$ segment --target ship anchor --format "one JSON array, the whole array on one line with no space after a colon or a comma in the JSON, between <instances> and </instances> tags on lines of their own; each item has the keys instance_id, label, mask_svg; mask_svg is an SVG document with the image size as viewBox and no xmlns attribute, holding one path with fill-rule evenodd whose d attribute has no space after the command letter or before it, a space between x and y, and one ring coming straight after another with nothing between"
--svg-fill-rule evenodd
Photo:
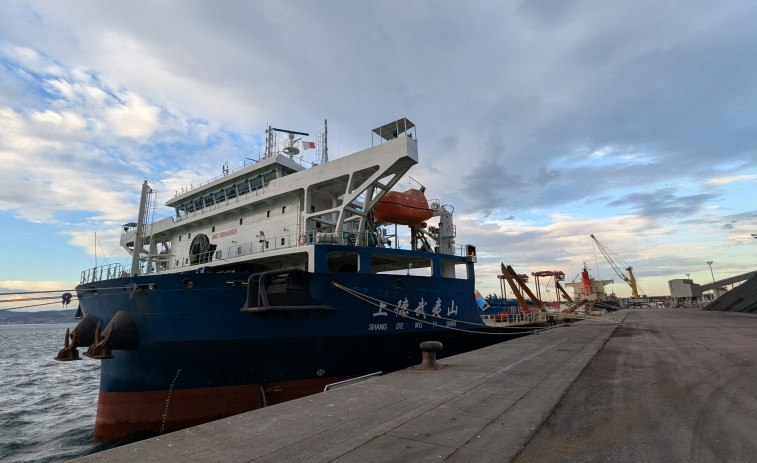
<instances>
[{"instance_id":1,"label":"ship anchor","mask_svg":"<svg viewBox=\"0 0 757 463\"><path fill-rule=\"evenodd\" d=\"M84 355L94 359L106 359L115 358L112 354L112 350L131 350L136 348L139 343L139 335L137 327L133 317L125 311L119 309L104 330L100 333L100 322L95 330L92 344Z\"/></svg>"},{"instance_id":2,"label":"ship anchor","mask_svg":"<svg viewBox=\"0 0 757 463\"><path fill-rule=\"evenodd\" d=\"M67 329L64 342L64 348L60 350L55 360L63 361L81 360L77 347L86 346L92 343L94 338L93 336L96 324L96 319L90 314L86 314L73 330Z\"/></svg>"},{"instance_id":3,"label":"ship anchor","mask_svg":"<svg viewBox=\"0 0 757 463\"><path fill-rule=\"evenodd\" d=\"M96 359L105 359L114 358L112 354L113 349L131 350L136 348L139 343L139 333L133 317L121 309L114 316L105 329L101 331L102 322L88 313L72 331L67 329L64 342L64 348L60 350L55 360L63 361L81 360L77 347L90 346L84 355Z\"/></svg>"}]
</instances>

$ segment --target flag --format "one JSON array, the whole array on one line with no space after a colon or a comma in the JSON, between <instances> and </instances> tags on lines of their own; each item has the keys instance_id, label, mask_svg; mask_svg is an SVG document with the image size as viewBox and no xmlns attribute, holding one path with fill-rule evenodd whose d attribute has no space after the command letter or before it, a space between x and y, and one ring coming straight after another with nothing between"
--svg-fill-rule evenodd
<instances>
[{"instance_id":1,"label":"flag","mask_svg":"<svg viewBox=\"0 0 757 463\"><path fill-rule=\"evenodd\" d=\"M310 141L301 141L302 147L303 150L312 149L316 148L315 147L315 143Z\"/></svg>"},{"instance_id":2,"label":"flag","mask_svg":"<svg viewBox=\"0 0 757 463\"><path fill-rule=\"evenodd\" d=\"M490 306L486 299L481 295L479 291L475 290L475 299L478 306L480 310L485 310L489 308Z\"/></svg>"}]
</instances>

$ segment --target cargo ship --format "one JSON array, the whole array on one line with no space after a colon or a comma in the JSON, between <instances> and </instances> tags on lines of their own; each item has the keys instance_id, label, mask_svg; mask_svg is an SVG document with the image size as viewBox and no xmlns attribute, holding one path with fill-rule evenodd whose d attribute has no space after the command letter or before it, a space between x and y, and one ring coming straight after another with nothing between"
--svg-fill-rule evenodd
<instances>
[{"instance_id":1,"label":"cargo ship","mask_svg":"<svg viewBox=\"0 0 757 463\"><path fill-rule=\"evenodd\" d=\"M314 144L300 139L308 134L268 127L265 154L256 162L179 192L165 203L174 213L155 221L156 196L146 179L142 185L138 219L122 226L121 245L132 254L131 265L112 264L84 270L76 290L82 318L66 338L57 360L80 360L78 348L86 348L85 356L102 361L94 438L107 441L136 434L168 432L322 391L329 384L367 374L398 370L420 362L419 342L442 341L441 358L523 335L525 330L489 327L483 322L474 298L476 251L473 245L458 246L451 207L427 201L422 188L401 192L391 191L418 160L416 126L405 117L372 130L372 147L328 162L326 137L321 138L322 161L306 166L296 155ZM397 224L410 227L402 246L398 242Z\"/></svg>"},{"instance_id":2,"label":"cargo ship","mask_svg":"<svg viewBox=\"0 0 757 463\"><path fill-rule=\"evenodd\" d=\"M566 283L566 285L572 288L574 292L574 296L576 300L585 300L588 302L587 307L590 310L595 308L610 311L620 310L620 305L619 300L614 293L607 294L605 290L606 286L614 283L614 280L597 280L590 276L586 263L584 262L581 274L581 281Z\"/></svg>"}]
</instances>

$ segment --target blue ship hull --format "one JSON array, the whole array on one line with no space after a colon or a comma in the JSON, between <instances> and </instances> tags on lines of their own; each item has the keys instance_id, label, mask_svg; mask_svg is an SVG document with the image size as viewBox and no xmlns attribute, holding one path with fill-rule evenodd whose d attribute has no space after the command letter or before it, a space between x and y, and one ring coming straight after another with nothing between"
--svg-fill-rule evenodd
<instances>
[{"instance_id":1,"label":"blue ship hull","mask_svg":"<svg viewBox=\"0 0 757 463\"><path fill-rule=\"evenodd\" d=\"M474 297L473 263L467 263L467 279L355 272L330 272L318 256L339 246L316 246L315 271L308 274L306 284L280 292L268 289L269 306L260 311L260 297L253 283L259 274L243 272L165 274L101 281L80 285L77 290L82 310L105 328L118 314L129 322L130 337L119 346L119 325L110 333L114 342L111 358L103 358L95 438L106 441L141 432L166 432L321 391L326 384L378 371L389 372L421 363L420 342L434 340L443 342L442 358L510 339L525 333L524 329L491 329L482 323ZM439 256L433 256L434 265L438 265ZM444 255L443 259L464 259Z\"/></svg>"}]
</instances>

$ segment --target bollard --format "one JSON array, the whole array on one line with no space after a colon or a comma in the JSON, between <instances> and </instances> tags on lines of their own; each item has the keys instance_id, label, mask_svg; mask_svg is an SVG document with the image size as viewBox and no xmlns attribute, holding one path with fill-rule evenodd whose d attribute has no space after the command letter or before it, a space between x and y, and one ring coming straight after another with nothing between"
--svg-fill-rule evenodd
<instances>
[{"instance_id":1,"label":"bollard","mask_svg":"<svg viewBox=\"0 0 757 463\"><path fill-rule=\"evenodd\" d=\"M419 344L422 352L422 363L412 368L422 370L437 370L442 368L437 362L436 357L436 353L444 347L440 341L426 341Z\"/></svg>"}]
</instances>

